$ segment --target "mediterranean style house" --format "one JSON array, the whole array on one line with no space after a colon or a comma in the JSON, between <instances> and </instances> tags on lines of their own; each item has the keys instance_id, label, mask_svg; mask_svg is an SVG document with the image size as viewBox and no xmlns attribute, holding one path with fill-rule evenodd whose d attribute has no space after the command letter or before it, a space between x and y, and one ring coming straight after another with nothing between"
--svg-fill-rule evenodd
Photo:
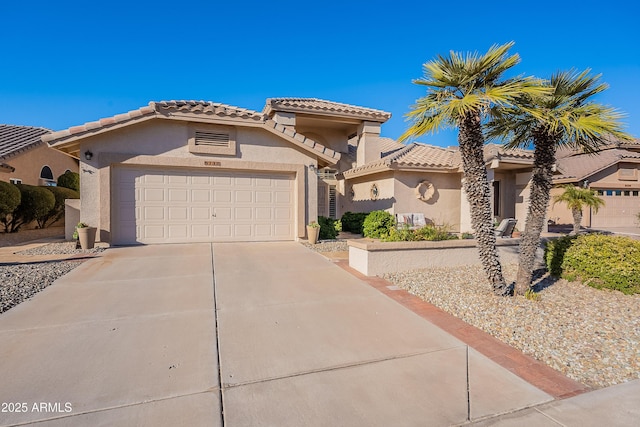
<instances>
[{"instance_id":1,"label":"mediterranean style house","mask_svg":"<svg viewBox=\"0 0 640 427\"><path fill-rule=\"evenodd\" d=\"M640 211L640 139L632 142L625 142L613 141L595 154L587 154L568 149L558 151L554 181L555 185L570 184L594 190L604 200L605 205L596 212L586 208L583 214L582 226L596 228L635 227L639 225L637 216ZM550 206L549 219L558 224L573 224L572 214L563 203ZM553 188L552 195L562 193L562 188Z\"/></svg>"},{"instance_id":2,"label":"mediterranean style house","mask_svg":"<svg viewBox=\"0 0 640 427\"><path fill-rule=\"evenodd\" d=\"M433 223L448 225L454 231L471 231L469 209L461 185L462 175L460 155L456 148L443 148L417 143L404 145L380 136L381 127L392 115L384 111L316 99L271 98L261 112L206 101L172 101L152 102L140 109L42 136L51 147L80 159L81 189L80 220L99 229L99 239L116 245L184 242L296 240L306 236L306 224L320 216L339 218L346 211L363 212L384 208L391 213L421 213ZM485 153L489 177L492 183L495 218L516 217L524 225L533 153L525 150L507 150L490 144Z\"/></svg>"},{"instance_id":3,"label":"mediterranean style house","mask_svg":"<svg viewBox=\"0 0 640 427\"><path fill-rule=\"evenodd\" d=\"M53 149L44 144L41 137L52 132L44 128L1 124L0 129L0 181L40 186L45 185L55 185L58 177L67 171L78 172L78 161L70 156Z\"/></svg>"}]
</instances>

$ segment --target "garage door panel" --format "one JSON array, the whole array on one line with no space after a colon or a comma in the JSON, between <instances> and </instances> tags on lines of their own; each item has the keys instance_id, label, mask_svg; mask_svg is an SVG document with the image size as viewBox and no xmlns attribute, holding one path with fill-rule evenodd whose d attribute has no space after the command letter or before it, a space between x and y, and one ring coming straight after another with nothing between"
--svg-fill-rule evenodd
<instances>
[{"instance_id":1,"label":"garage door panel","mask_svg":"<svg viewBox=\"0 0 640 427\"><path fill-rule=\"evenodd\" d=\"M294 239L295 209L293 205L293 175L222 171L209 172L180 170L136 169L123 167L117 168L114 174L114 244L139 243L168 243L218 241L288 240Z\"/></svg>"}]
</instances>

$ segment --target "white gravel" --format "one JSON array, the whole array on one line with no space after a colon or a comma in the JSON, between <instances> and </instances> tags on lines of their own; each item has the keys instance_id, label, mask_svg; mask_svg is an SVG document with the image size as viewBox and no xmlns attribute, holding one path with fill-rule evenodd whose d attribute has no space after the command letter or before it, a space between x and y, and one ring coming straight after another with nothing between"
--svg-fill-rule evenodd
<instances>
[{"instance_id":1,"label":"white gravel","mask_svg":"<svg viewBox=\"0 0 640 427\"><path fill-rule=\"evenodd\" d=\"M640 295L625 295L617 291L599 290L579 283L553 279L547 276L539 278L535 288L540 290L540 301L534 301L519 297L500 297L493 295L486 281L482 267L474 266L420 270L384 275L387 280L473 325L574 379L595 388L604 387L640 378ZM504 265L506 280L515 281L517 265Z\"/></svg>"},{"instance_id":2,"label":"white gravel","mask_svg":"<svg viewBox=\"0 0 640 427\"><path fill-rule=\"evenodd\" d=\"M306 241L299 242L306 247L317 252L343 252L348 251L347 240L337 239L335 240L322 240L315 244L311 244Z\"/></svg>"}]
</instances>

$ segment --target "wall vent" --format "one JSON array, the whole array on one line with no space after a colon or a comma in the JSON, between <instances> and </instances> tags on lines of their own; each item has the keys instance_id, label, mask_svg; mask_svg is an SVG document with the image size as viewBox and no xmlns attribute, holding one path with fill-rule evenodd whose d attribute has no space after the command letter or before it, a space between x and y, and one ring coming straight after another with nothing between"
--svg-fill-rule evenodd
<instances>
[{"instance_id":1,"label":"wall vent","mask_svg":"<svg viewBox=\"0 0 640 427\"><path fill-rule=\"evenodd\" d=\"M195 145L207 146L212 147L219 147L221 148L230 146L230 135L227 133L214 132L196 131L195 134Z\"/></svg>"}]
</instances>

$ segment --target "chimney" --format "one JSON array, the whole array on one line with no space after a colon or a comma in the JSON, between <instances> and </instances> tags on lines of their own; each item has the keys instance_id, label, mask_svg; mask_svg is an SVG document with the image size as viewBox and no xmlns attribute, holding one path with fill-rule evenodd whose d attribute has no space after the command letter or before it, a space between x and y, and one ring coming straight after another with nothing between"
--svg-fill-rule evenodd
<instances>
[{"instance_id":1,"label":"chimney","mask_svg":"<svg viewBox=\"0 0 640 427\"><path fill-rule=\"evenodd\" d=\"M380 129L380 123L365 121L358 127L358 139L356 161L356 165L360 166L380 159L381 150L379 141Z\"/></svg>"}]
</instances>

